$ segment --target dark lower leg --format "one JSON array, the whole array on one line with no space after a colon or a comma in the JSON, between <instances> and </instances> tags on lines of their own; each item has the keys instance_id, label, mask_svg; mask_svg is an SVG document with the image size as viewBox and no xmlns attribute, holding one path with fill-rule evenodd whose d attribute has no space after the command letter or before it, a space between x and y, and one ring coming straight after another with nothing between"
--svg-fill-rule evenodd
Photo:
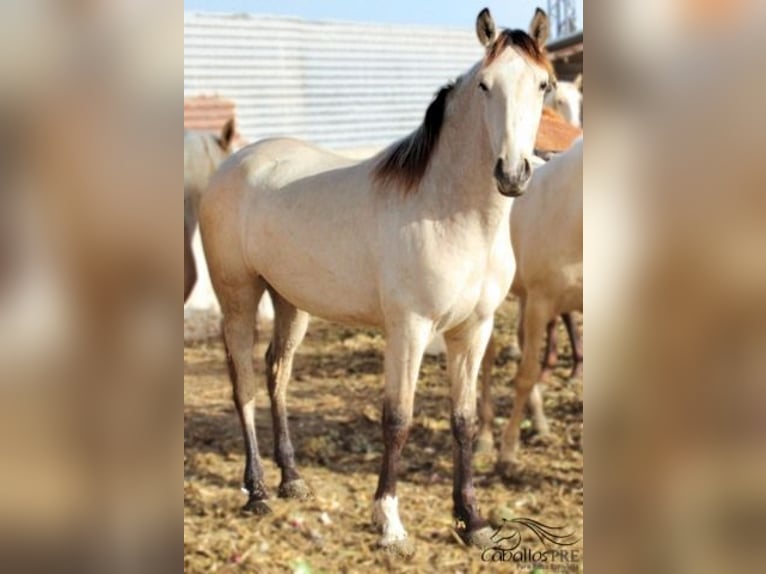
<instances>
[{"instance_id":1,"label":"dark lower leg","mask_svg":"<svg viewBox=\"0 0 766 574\"><path fill-rule=\"evenodd\" d=\"M395 409L390 404L386 403L383 410L382 422L384 445L384 455L377 489L374 498L378 500L386 496L395 497L400 457L409 433L410 423L410 418Z\"/></svg>"},{"instance_id":2,"label":"dark lower leg","mask_svg":"<svg viewBox=\"0 0 766 574\"><path fill-rule=\"evenodd\" d=\"M469 418L462 414L452 414L451 425L454 440L453 445L453 498L455 518L464 523L467 532L471 532L486 526L486 522L480 515L473 485L472 466L472 445L475 433L473 417Z\"/></svg>"},{"instance_id":3,"label":"dark lower leg","mask_svg":"<svg viewBox=\"0 0 766 574\"><path fill-rule=\"evenodd\" d=\"M244 487L248 494L249 498L246 508L260 512L268 512L268 507L255 504L268 499L268 493L264 481L264 474L258 448L255 425L254 400L248 398L244 390L240 387L238 374L231 356L227 353L227 362L234 391L234 397L235 403L242 427L245 444L246 461L244 475Z\"/></svg>"},{"instance_id":4,"label":"dark lower leg","mask_svg":"<svg viewBox=\"0 0 766 574\"><path fill-rule=\"evenodd\" d=\"M272 343L266 353L266 362L268 389L270 394L272 422L274 438L274 453L275 459L282 472L282 485L300 479L295 462L294 449L290 438L286 405L286 379L290 375L285 370L289 371L289 365L284 364L292 359L286 358L282 360L275 358Z\"/></svg>"},{"instance_id":5,"label":"dark lower leg","mask_svg":"<svg viewBox=\"0 0 766 574\"><path fill-rule=\"evenodd\" d=\"M571 377L574 378L581 376L582 372L583 357L582 340L580 336L575 322L573 313L569 312L562 315L568 334L572 348L573 366Z\"/></svg>"}]
</instances>

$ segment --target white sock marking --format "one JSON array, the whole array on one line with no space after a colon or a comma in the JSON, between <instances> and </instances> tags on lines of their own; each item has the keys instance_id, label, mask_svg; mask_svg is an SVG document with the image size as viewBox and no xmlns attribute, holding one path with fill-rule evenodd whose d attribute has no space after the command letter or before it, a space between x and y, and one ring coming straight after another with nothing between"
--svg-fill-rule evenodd
<instances>
[{"instance_id":1,"label":"white sock marking","mask_svg":"<svg viewBox=\"0 0 766 574\"><path fill-rule=\"evenodd\" d=\"M398 541L406 540L408 536L401 522L398 511L398 501L397 497L386 496L374 502L373 521L382 526L383 534L380 543L385 546Z\"/></svg>"}]
</instances>

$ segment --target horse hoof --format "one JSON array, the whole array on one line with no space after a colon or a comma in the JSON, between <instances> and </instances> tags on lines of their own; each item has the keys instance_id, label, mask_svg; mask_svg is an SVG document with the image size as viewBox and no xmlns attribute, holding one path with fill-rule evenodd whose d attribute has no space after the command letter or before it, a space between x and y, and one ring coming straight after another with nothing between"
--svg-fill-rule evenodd
<instances>
[{"instance_id":1,"label":"horse hoof","mask_svg":"<svg viewBox=\"0 0 766 574\"><path fill-rule=\"evenodd\" d=\"M547 429L543 429L530 439L530 444L538 446L550 446L553 442L553 435Z\"/></svg>"},{"instance_id":2,"label":"horse hoof","mask_svg":"<svg viewBox=\"0 0 766 574\"><path fill-rule=\"evenodd\" d=\"M522 353L520 349L517 345L512 345L507 347L501 351L501 358L504 360L517 362L521 360Z\"/></svg>"},{"instance_id":3,"label":"horse hoof","mask_svg":"<svg viewBox=\"0 0 766 574\"><path fill-rule=\"evenodd\" d=\"M242 513L259 516L264 516L273 512L268 504L263 500L249 500L242 509Z\"/></svg>"},{"instance_id":4,"label":"horse hoof","mask_svg":"<svg viewBox=\"0 0 766 574\"><path fill-rule=\"evenodd\" d=\"M411 558L415 552L415 544L408 538L403 538L405 539L390 541L381 541L378 546L385 552L393 556L400 558Z\"/></svg>"},{"instance_id":5,"label":"horse hoof","mask_svg":"<svg viewBox=\"0 0 766 574\"><path fill-rule=\"evenodd\" d=\"M278 495L281 498L301 500L305 500L313 498L313 493L307 484L303 479L297 479L289 482L283 483L279 486Z\"/></svg>"},{"instance_id":6,"label":"horse hoof","mask_svg":"<svg viewBox=\"0 0 766 574\"><path fill-rule=\"evenodd\" d=\"M497 530L487 526L468 532L463 533L462 537L466 544L482 549L493 546L496 542L491 539Z\"/></svg>"},{"instance_id":7,"label":"horse hoof","mask_svg":"<svg viewBox=\"0 0 766 574\"><path fill-rule=\"evenodd\" d=\"M572 384L578 382L582 382L583 376L583 372L582 363L578 363L573 370L570 375L568 379L568 383Z\"/></svg>"},{"instance_id":8,"label":"horse hoof","mask_svg":"<svg viewBox=\"0 0 766 574\"><path fill-rule=\"evenodd\" d=\"M480 436L477 441L476 445L475 454L479 455L490 454L494 453L494 442L491 436Z\"/></svg>"},{"instance_id":9,"label":"horse hoof","mask_svg":"<svg viewBox=\"0 0 766 574\"><path fill-rule=\"evenodd\" d=\"M513 478L516 473L518 469L518 462L512 460L500 461L496 464L495 472L503 478L508 479Z\"/></svg>"}]
</instances>

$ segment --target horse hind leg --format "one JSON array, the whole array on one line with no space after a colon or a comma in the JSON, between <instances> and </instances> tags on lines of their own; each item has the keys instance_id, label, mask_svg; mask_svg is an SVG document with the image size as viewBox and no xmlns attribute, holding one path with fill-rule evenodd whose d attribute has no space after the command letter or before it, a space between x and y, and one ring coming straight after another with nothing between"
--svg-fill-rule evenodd
<instances>
[{"instance_id":1,"label":"horse hind leg","mask_svg":"<svg viewBox=\"0 0 766 574\"><path fill-rule=\"evenodd\" d=\"M309 315L303 311L299 310L270 288L275 313L273 337L265 356L267 384L270 398L274 441L274 455L282 475L278 493L280 497L289 498L306 499L312 496L311 491L296 469L294 450L289 433L286 403L286 390L291 377L294 354L304 338L308 327Z\"/></svg>"},{"instance_id":2,"label":"horse hind leg","mask_svg":"<svg viewBox=\"0 0 766 574\"><path fill-rule=\"evenodd\" d=\"M251 278L245 278L235 283L218 284L217 292L222 305L223 317L223 331L230 377L233 388L233 397L243 431L246 451L246 461L244 475L244 488L249 498L243 510L260 515L272 512L266 502L268 495L264 480L264 473L258 449L255 421L255 394L256 384L252 353L254 341L254 328L256 307L265 287L263 280L257 280L254 285Z\"/></svg>"},{"instance_id":3,"label":"horse hind leg","mask_svg":"<svg viewBox=\"0 0 766 574\"><path fill-rule=\"evenodd\" d=\"M191 245L191 233L185 223L184 228L184 304L188 299L197 281L197 271Z\"/></svg>"},{"instance_id":4,"label":"horse hind leg","mask_svg":"<svg viewBox=\"0 0 766 574\"><path fill-rule=\"evenodd\" d=\"M562 317L565 323L569 337L572 349L573 363L573 368L570 376L570 380L577 379L582 377L583 363L583 357L582 340L575 323L573 312L563 313Z\"/></svg>"}]
</instances>

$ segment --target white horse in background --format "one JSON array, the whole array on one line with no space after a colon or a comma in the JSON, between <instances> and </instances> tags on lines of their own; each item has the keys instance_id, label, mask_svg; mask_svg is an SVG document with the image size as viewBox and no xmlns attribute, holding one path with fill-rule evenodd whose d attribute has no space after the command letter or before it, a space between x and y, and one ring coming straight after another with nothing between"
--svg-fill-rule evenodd
<instances>
[{"instance_id":1,"label":"white horse in background","mask_svg":"<svg viewBox=\"0 0 766 574\"><path fill-rule=\"evenodd\" d=\"M578 127L582 127L582 104L583 100L582 87L582 74L579 74L573 82L561 81L557 82L546 96L545 101L545 105L553 109L563 117L568 122L574 126Z\"/></svg>"},{"instance_id":2,"label":"white horse in background","mask_svg":"<svg viewBox=\"0 0 766 574\"><path fill-rule=\"evenodd\" d=\"M200 198L208 185L210 178L218 167L233 151L232 145L236 129L234 119L229 119L222 128L220 134L184 130L184 223L191 233L196 229Z\"/></svg>"},{"instance_id":3,"label":"white horse in background","mask_svg":"<svg viewBox=\"0 0 766 574\"><path fill-rule=\"evenodd\" d=\"M499 470L506 475L511 474L517 459L520 427L528 399L532 408L535 427L542 434L548 433L548 424L543 412L543 405L539 390L536 386L541 374L540 352L546 337L546 326L559 315L574 311L583 311L583 255L582 245L583 223L583 140L581 136L571 148L535 171L526 194L514 201L511 217L511 241L516 262L516 270L511 290L520 300L519 338L522 349L521 361L514 381L515 395L512 415L504 430L499 459ZM480 442L492 441L492 424L494 416L488 375L482 378L480 417L481 421Z\"/></svg>"},{"instance_id":4,"label":"white horse in background","mask_svg":"<svg viewBox=\"0 0 766 574\"><path fill-rule=\"evenodd\" d=\"M230 155L235 129L234 120L230 119L223 127L220 134L215 134L184 130L184 267L185 271L184 288L184 302L186 303L200 275L197 269L197 261L203 262L203 258L195 257L192 242L196 230L200 197L207 186L212 175L224 159Z\"/></svg>"},{"instance_id":5,"label":"white horse in background","mask_svg":"<svg viewBox=\"0 0 766 574\"><path fill-rule=\"evenodd\" d=\"M482 381L481 385L482 389L487 388L491 381L491 370L496 357L495 347L493 345L492 352L485 353L485 358L482 363L481 370ZM447 350L445 340L443 335L440 334L433 337L427 346L425 351L425 355L439 357L445 354ZM545 164L547 161L536 155L529 159L533 169ZM508 263L511 274L515 273L515 262L512 258ZM476 450L487 451L492 449L491 441L484 447ZM520 357L520 352L516 346L511 351L515 353L515 358ZM490 343L494 345L494 336Z\"/></svg>"},{"instance_id":6,"label":"white horse in background","mask_svg":"<svg viewBox=\"0 0 766 574\"><path fill-rule=\"evenodd\" d=\"M445 333L452 401L451 424L454 440L454 514L463 524L462 536L473 544L489 545L492 532L479 512L472 479L473 440L475 435L476 384L480 361L492 331L494 314L511 285L510 198L522 195L531 175L531 159L545 94L554 77L544 49L548 28L547 16L538 8L529 34L518 30L498 32L486 8L476 19L477 36L486 55L454 83L441 88L417 130L369 160L357 162L294 139L270 139L246 147L221 165L200 205L200 227L212 281L222 307L224 335L237 409L246 443L245 487L248 493L246 509L258 514L271 511L256 439L255 412L255 376L252 357L255 310L266 289L272 295L276 311L274 334L265 359L271 404L276 461L282 473L279 495L303 498L311 493L297 472L289 434L285 398L294 354L305 334L310 314L339 322L383 328L386 338L383 404L384 453L372 517L382 530L381 546L408 554L413 550L399 516L396 488L400 456L412 422L415 389L424 349L434 333Z\"/></svg>"},{"instance_id":7,"label":"white horse in background","mask_svg":"<svg viewBox=\"0 0 766 574\"><path fill-rule=\"evenodd\" d=\"M219 166L233 151L233 142L236 131L234 118L225 123L219 134L184 130L184 269L185 273L184 288L184 302L187 309L217 313L220 309L212 287L199 235L196 231L200 199L208 187L210 178ZM258 309L259 321L268 322L273 321L274 311L269 297L264 297Z\"/></svg>"}]
</instances>

